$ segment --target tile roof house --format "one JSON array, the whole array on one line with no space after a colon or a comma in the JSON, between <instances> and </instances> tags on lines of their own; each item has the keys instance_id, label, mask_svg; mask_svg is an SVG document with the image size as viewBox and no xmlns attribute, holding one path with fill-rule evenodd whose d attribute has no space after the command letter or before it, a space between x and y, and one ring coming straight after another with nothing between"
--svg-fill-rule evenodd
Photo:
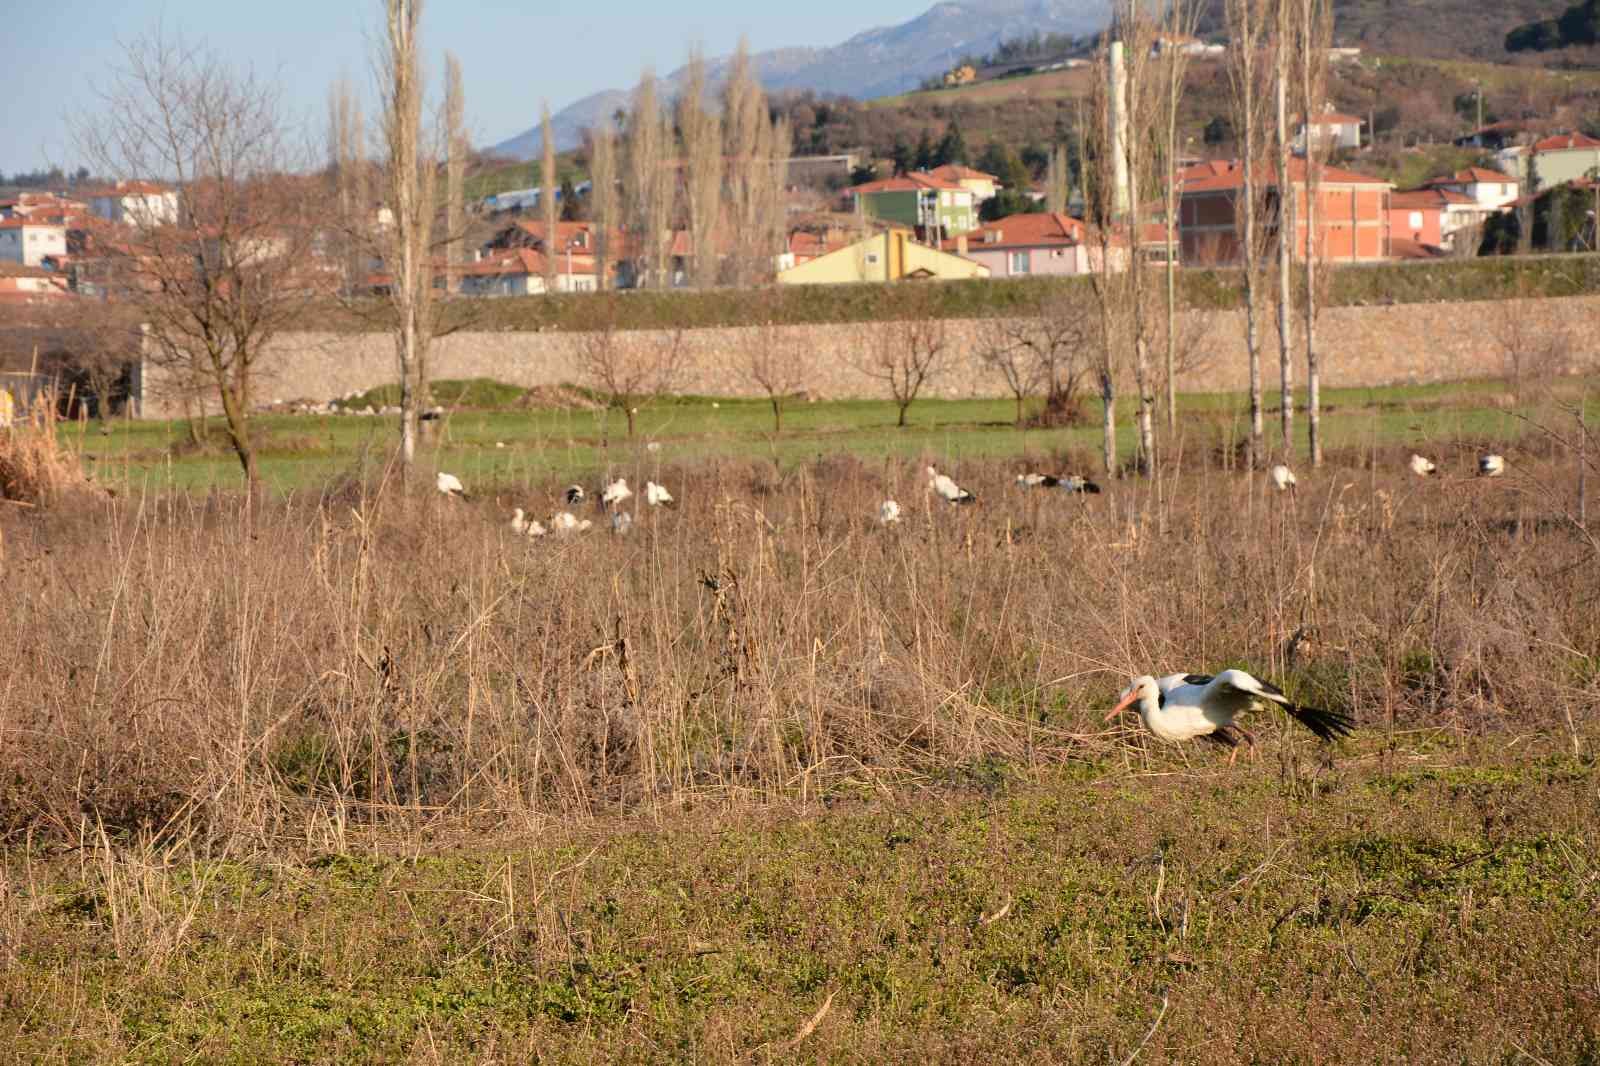
<instances>
[{"instance_id":1,"label":"tile roof house","mask_svg":"<svg viewBox=\"0 0 1600 1066\"><path fill-rule=\"evenodd\" d=\"M1482 167L1468 167L1450 175L1433 178L1424 183L1427 187L1447 189L1464 195L1486 208L1499 208L1516 200L1519 194L1519 181L1510 174Z\"/></svg>"},{"instance_id":2,"label":"tile roof house","mask_svg":"<svg viewBox=\"0 0 1600 1066\"><path fill-rule=\"evenodd\" d=\"M1391 242L1406 240L1418 245L1445 249L1450 246L1454 233L1464 225L1470 225L1478 216L1477 206L1471 198L1452 190L1430 186L1413 190L1395 191L1391 193L1389 210Z\"/></svg>"},{"instance_id":3,"label":"tile roof house","mask_svg":"<svg viewBox=\"0 0 1600 1066\"><path fill-rule=\"evenodd\" d=\"M1335 112L1330 109L1312 119L1311 124L1313 145L1323 149L1359 149L1361 145L1361 129L1364 121L1358 116ZM1297 153L1305 153L1306 125L1303 119L1297 119L1294 148Z\"/></svg>"},{"instance_id":4,"label":"tile roof house","mask_svg":"<svg viewBox=\"0 0 1600 1066\"><path fill-rule=\"evenodd\" d=\"M781 284L832 284L988 277L989 269L981 263L917 243L907 229L890 229L869 236L806 262L778 272L777 281Z\"/></svg>"},{"instance_id":5,"label":"tile roof house","mask_svg":"<svg viewBox=\"0 0 1600 1066\"><path fill-rule=\"evenodd\" d=\"M911 228L924 236L937 235L941 237L969 231L978 226L975 194L963 185L925 172L910 172L905 174L861 184L847 190L852 209L863 216Z\"/></svg>"},{"instance_id":6,"label":"tile roof house","mask_svg":"<svg viewBox=\"0 0 1600 1066\"><path fill-rule=\"evenodd\" d=\"M67 226L62 222L40 222L27 217L18 217L0 221L0 260L37 268L47 256L63 255L67 253Z\"/></svg>"},{"instance_id":7,"label":"tile roof house","mask_svg":"<svg viewBox=\"0 0 1600 1066\"><path fill-rule=\"evenodd\" d=\"M943 181L954 183L972 192L976 202L980 204L994 197L1002 186L997 176L972 168L957 164L945 164L926 172L930 175Z\"/></svg>"},{"instance_id":8,"label":"tile roof house","mask_svg":"<svg viewBox=\"0 0 1600 1066\"><path fill-rule=\"evenodd\" d=\"M79 195L87 200L90 212L97 217L115 223L128 223L146 225L173 223L178 220L179 208L177 191L169 186L147 181L120 181L109 187L79 191Z\"/></svg>"},{"instance_id":9,"label":"tile roof house","mask_svg":"<svg viewBox=\"0 0 1600 1066\"><path fill-rule=\"evenodd\" d=\"M1318 167L1316 233L1311 234L1305 205L1308 166L1302 157L1289 160L1290 198L1296 219L1294 246L1302 256L1312 237L1319 258L1334 262L1371 262L1389 258L1389 202L1393 185L1385 180L1331 166ZM1179 227L1183 262L1221 264L1237 262L1240 256L1235 207L1244 185L1244 168L1236 160L1223 164L1211 163L1180 173ZM1279 198L1274 167L1265 161L1252 170L1268 198L1265 220L1270 229Z\"/></svg>"},{"instance_id":10,"label":"tile roof house","mask_svg":"<svg viewBox=\"0 0 1600 1066\"><path fill-rule=\"evenodd\" d=\"M63 296L69 294L66 275L39 267L10 262L0 262L0 294L26 294L44 297Z\"/></svg>"},{"instance_id":11,"label":"tile roof house","mask_svg":"<svg viewBox=\"0 0 1600 1066\"><path fill-rule=\"evenodd\" d=\"M505 296L540 295L546 293L545 276L547 262L543 253L528 247L519 247L456 266L460 294L470 296ZM591 292L597 289L596 263L593 255L561 253L555 257L555 292Z\"/></svg>"},{"instance_id":12,"label":"tile roof house","mask_svg":"<svg viewBox=\"0 0 1600 1066\"><path fill-rule=\"evenodd\" d=\"M1011 215L985 224L974 231L942 242L943 249L966 257L987 266L990 277L997 278L1037 275L1078 275L1096 270L1100 261L1100 247L1083 222L1064 213L1038 212Z\"/></svg>"},{"instance_id":13,"label":"tile roof house","mask_svg":"<svg viewBox=\"0 0 1600 1066\"><path fill-rule=\"evenodd\" d=\"M1600 141L1577 131L1539 139L1531 145L1506 148L1496 154L1495 161L1501 168L1519 179L1521 192L1525 194L1539 194L1552 187L1588 177L1593 172L1600 170Z\"/></svg>"}]
</instances>

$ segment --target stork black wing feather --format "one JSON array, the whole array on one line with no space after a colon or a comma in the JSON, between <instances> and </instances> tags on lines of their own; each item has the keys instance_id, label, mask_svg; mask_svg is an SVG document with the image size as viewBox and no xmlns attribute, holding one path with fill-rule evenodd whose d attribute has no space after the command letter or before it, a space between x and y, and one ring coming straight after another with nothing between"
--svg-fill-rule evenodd
<instances>
[{"instance_id":1,"label":"stork black wing feather","mask_svg":"<svg viewBox=\"0 0 1600 1066\"><path fill-rule=\"evenodd\" d=\"M1213 675L1188 674L1183 677L1184 684L1195 685L1203 686L1209 684L1213 679Z\"/></svg>"},{"instance_id":2,"label":"stork black wing feather","mask_svg":"<svg viewBox=\"0 0 1600 1066\"><path fill-rule=\"evenodd\" d=\"M1285 708L1288 714L1322 740L1330 742L1353 731L1355 722L1349 716L1340 712L1294 705L1289 705Z\"/></svg>"}]
</instances>

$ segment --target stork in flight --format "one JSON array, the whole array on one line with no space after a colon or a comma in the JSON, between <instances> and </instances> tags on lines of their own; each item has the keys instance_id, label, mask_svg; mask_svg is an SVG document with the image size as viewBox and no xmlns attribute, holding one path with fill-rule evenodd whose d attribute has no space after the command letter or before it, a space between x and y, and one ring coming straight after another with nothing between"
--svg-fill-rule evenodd
<instances>
[{"instance_id":1,"label":"stork in flight","mask_svg":"<svg viewBox=\"0 0 1600 1066\"><path fill-rule=\"evenodd\" d=\"M1235 721L1238 715L1259 704L1270 703L1281 707L1290 717L1328 743L1352 731L1354 723L1346 714L1302 706L1289 699L1277 686L1237 669L1228 669L1216 675L1171 675L1159 679L1146 675L1134 679L1105 719L1108 723L1130 707L1135 709L1146 728L1160 739L1176 743L1199 738L1233 748L1228 762L1233 763L1241 739L1253 753L1254 737Z\"/></svg>"},{"instance_id":2,"label":"stork in flight","mask_svg":"<svg viewBox=\"0 0 1600 1066\"><path fill-rule=\"evenodd\" d=\"M949 476L939 473L935 467L930 465L926 469L928 477L928 490L933 492L949 503L960 505L969 505L976 502L976 495L959 487Z\"/></svg>"},{"instance_id":3,"label":"stork in flight","mask_svg":"<svg viewBox=\"0 0 1600 1066\"><path fill-rule=\"evenodd\" d=\"M1097 484L1079 475L1067 475L1057 476L1030 472L1018 475L1015 483L1024 488L1058 488L1065 492L1076 493L1099 494L1102 490Z\"/></svg>"},{"instance_id":4,"label":"stork in flight","mask_svg":"<svg viewBox=\"0 0 1600 1066\"><path fill-rule=\"evenodd\" d=\"M1426 477L1436 473L1437 467L1433 461L1419 454L1413 454L1409 461L1409 467L1412 473L1420 477Z\"/></svg>"},{"instance_id":5,"label":"stork in flight","mask_svg":"<svg viewBox=\"0 0 1600 1066\"><path fill-rule=\"evenodd\" d=\"M440 471L436 477L436 488L440 493L450 497L459 498L463 500L471 500L460 480L454 475Z\"/></svg>"},{"instance_id":6,"label":"stork in flight","mask_svg":"<svg viewBox=\"0 0 1600 1066\"><path fill-rule=\"evenodd\" d=\"M1505 461L1502 455L1495 453L1489 453L1480 457L1478 461L1478 470L1479 476L1490 477L1498 477L1504 474L1505 466Z\"/></svg>"}]
</instances>

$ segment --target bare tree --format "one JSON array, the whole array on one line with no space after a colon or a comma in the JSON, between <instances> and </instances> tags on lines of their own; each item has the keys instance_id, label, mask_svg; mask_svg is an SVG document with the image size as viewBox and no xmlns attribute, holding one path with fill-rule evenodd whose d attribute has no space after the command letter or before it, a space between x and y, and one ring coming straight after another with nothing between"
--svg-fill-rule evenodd
<instances>
[{"instance_id":1,"label":"bare tree","mask_svg":"<svg viewBox=\"0 0 1600 1066\"><path fill-rule=\"evenodd\" d=\"M1272 0L1225 0L1225 18L1229 35L1228 70L1235 134L1241 150L1241 183L1234 202L1245 306L1245 337L1248 363L1250 436L1250 461L1253 468L1264 461L1264 424L1262 396L1260 327L1258 319L1261 301L1260 284L1262 249L1258 212L1259 180L1257 155L1262 146L1260 132L1262 118L1260 52L1266 18L1263 7Z\"/></svg>"},{"instance_id":2,"label":"bare tree","mask_svg":"<svg viewBox=\"0 0 1600 1066\"><path fill-rule=\"evenodd\" d=\"M783 197L786 162L791 146L791 132L786 118L770 121L767 100L750 68L747 44L741 40L724 87L724 119L725 151L728 161L728 214L733 227L728 281L740 286L771 278L775 255L780 251L786 231Z\"/></svg>"},{"instance_id":3,"label":"bare tree","mask_svg":"<svg viewBox=\"0 0 1600 1066\"><path fill-rule=\"evenodd\" d=\"M541 213L544 225L544 238L543 257L544 261L543 282L545 293L553 293L556 288L556 263L562 249L557 233L557 186L556 157L548 102L544 102L541 107L542 152L541 156L542 186L540 196Z\"/></svg>"},{"instance_id":4,"label":"bare tree","mask_svg":"<svg viewBox=\"0 0 1600 1066\"><path fill-rule=\"evenodd\" d=\"M396 319L395 339L401 410L401 462L408 473L414 463L420 399L425 389L427 352L437 325L431 257L434 241L437 156L424 142L422 73L418 37L423 0L383 0L385 31L378 63L380 92L383 104L382 133L386 150L385 181L392 222L377 229L378 242L389 278L389 292Z\"/></svg>"},{"instance_id":5,"label":"bare tree","mask_svg":"<svg viewBox=\"0 0 1600 1066\"><path fill-rule=\"evenodd\" d=\"M249 419L270 341L329 282L315 268L313 205L322 202L307 179L293 177L311 161L292 147L278 86L227 66L211 52L158 36L133 42L124 49L124 65L101 90L100 114L76 130L79 146L96 171L113 178L170 180L173 191L94 229L91 244L105 282L147 325L152 359L198 381L219 400L230 444L252 491L258 482L257 456Z\"/></svg>"},{"instance_id":6,"label":"bare tree","mask_svg":"<svg viewBox=\"0 0 1600 1066\"><path fill-rule=\"evenodd\" d=\"M363 154L364 120L359 101L349 80L341 77L330 89L329 112L328 163L332 172L338 219L332 232L337 245L336 254L341 274L341 296L350 297L357 292L366 273L365 248L361 234L364 228L364 216L370 209L370 168Z\"/></svg>"},{"instance_id":7,"label":"bare tree","mask_svg":"<svg viewBox=\"0 0 1600 1066\"><path fill-rule=\"evenodd\" d=\"M591 219L593 223L595 242L596 287L605 292L609 287L611 263L614 258L613 238L618 222L616 175L616 138L609 119L603 119L590 135L591 199Z\"/></svg>"},{"instance_id":8,"label":"bare tree","mask_svg":"<svg viewBox=\"0 0 1600 1066\"><path fill-rule=\"evenodd\" d=\"M925 287L916 297L902 302L904 318L882 322L868 335L866 349L859 354L857 366L863 374L883 384L898 409L897 427L905 428L908 412L926 384L944 371L948 355L948 338L945 320L936 316L935 295Z\"/></svg>"},{"instance_id":9,"label":"bare tree","mask_svg":"<svg viewBox=\"0 0 1600 1066\"><path fill-rule=\"evenodd\" d=\"M1176 434L1177 289L1178 245L1178 214L1181 204L1181 188L1178 178L1178 163L1180 152L1178 121L1188 63L1188 51L1180 47L1163 48L1161 58L1159 115L1161 136L1159 155L1163 163L1164 214L1166 250L1165 259L1166 334L1165 363L1166 420L1169 437ZM1199 15L1199 6L1187 0L1168 0L1161 33L1169 40L1181 40L1194 34Z\"/></svg>"},{"instance_id":10,"label":"bare tree","mask_svg":"<svg viewBox=\"0 0 1600 1066\"><path fill-rule=\"evenodd\" d=\"M1320 421L1320 361L1316 341L1316 320L1323 302L1321 288L1329 280L1326 271L1319 276L1317 260L1321 254L1318 216L1322 162L1326 147L1322 140L1313 138L1308 117L1321 112L1326 90L1328 51L1332 41L1333 14L1331 0L1299 0L1300 89L1304 115L1308 116L1305 147L1306 169L1305 223L1307 236L1304 251L1304 307L1303 328L1307 373L1307 416L1311 462L1314 468L1323 464L1323 452Z\"/></svg>"},{"instance_id":11,"label":"bare tree","mask_svg":"<svg viewBox=\"0 0 1600 1066\"><path fill-rule=\"evenodd\" d=\"M654 73L647 68L635 89L627 127L628 180L626 187L628 198L627 213L631 251L636 261L636 284L645 287L667 287L671 283L669 258L672 235L669 228L672 185L666 162L671 133L661 107Z\"/></svg>"},{"instance_id":12,"label":"bare tree","mask_svg":"<svg viewBox=\"0 0 1600 1066\"><path fill-rule=\"evenodd\" d=\"M464 232L464 173L468 146L465 133L464 94L460 62L452 52L445 53L445 92L444 113L446 148L445 232L446 236L446 284L450 292L459 292L463 242L459 239ZM425 390L427 378L424 373L420 379Z\"/></svg>"},{"instance_id":13,"label":"bare tree","mask_svg":"<svg viewBox=\"0 0 1600 1066\"><path fill-rule=\"evenodd\" d=\"M678 126L684 145L685 169L685 187L692 283L702 287L715 284L717 267L715 232L720 213L723 182L722 132L720 118L706 109L705 98L707 90L704 59L699 49L691 51L683 88L677 102Z\"/></svg>"},{"instance_id":14,"label":"bare tree","mask_svg":"<svg viewBox=\"0 0 1600 1066\"><path fill-rule=\"evenodd\" d=\"M762 301L762 325L757 327L751 340L743 349L742 375L750 385L765 394L772 409L774 420L774 433L781 433L784 404L806 386L812 371L811 347L797 342L784 322L784 290L778 287L763 291L758 298Z\"/></svg>"},{"instance_id":15,"label":"bare tree","mask_svg":"<svg viewBox=\"0 0 1600 1066\"><path fill-rule=\"evenodd\" d=\"M577 361L584 381L601 395L607 407L620 411L626 419L629 438L634 436L636 418L640 410L675 386L683 369L685 348L682 330L674 330L658 340L645 333L620 330L619 295L610 291L585 300L586 313L577 336Z\"/></svg>"},{"instance_id":16,"label":"bare tree","mask_svg":"<svg viewBox=\"0 0 1600 1066\"><path fill-rule=\"evenodd\" d=\"M1288 127L1287 103L1292 72L1296 33L1291 16L1291 0L1268 0L1272 7L1273 30L1271 41L1272 77L1275 122L1272 142L1276 174L1276 265L1277 293L1276 316L1279 350L1281 443L1285 455L1293 453L1293 325L1292 263L1300 205L1296 204L1295 188L1290 172L1291 144ZM1312 140L1312 116L1303 115L1306 145Z\"/></svg>"},{"instance_id":17,"label":"bare tree","mask_svg":"<svg viewBox=\"0 0 1600 1066\"><path fill-rule=\"evenodd\" d=\"M1032 350L1022 343L1019 336L1028 328L1026 324L1002 318L993 318L981 324L975 354L980 363L1000 376L1013 396L1016 404L1015 422L1020 427L1024 424L1026 400L1038 390L1043 380L1042 369Z\"/></svg>"}]
</instances>

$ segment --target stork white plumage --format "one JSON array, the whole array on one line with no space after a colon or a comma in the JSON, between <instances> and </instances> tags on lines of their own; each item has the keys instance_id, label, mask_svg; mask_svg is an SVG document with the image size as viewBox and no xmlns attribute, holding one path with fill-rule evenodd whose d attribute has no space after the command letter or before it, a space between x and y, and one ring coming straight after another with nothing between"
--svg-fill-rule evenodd
<instances>
[{"instance_id":1,"label":"stork white plumage","mask_svg":"<svg viewBox=\"0 0 1600 1066\"><path fill-rule=\"evenodd\" d=\"M1294 488L1297 484L1297 480L1293 472L1287 465L1277 464L1270 469L1269 476L1274 486L1280 491Z\"/></svg>"},{"instance_id":2,"label":"stork white plumage","mask_svg":"<svg viewBox=\"0 0 1600 1066\"><path fill-rule=\"evenodd\" d=\"M515 508L509 525L514 535L521 536L526 534L528 529L529 523L522 508Z\"/></svg>"},{"instance_id":3,"label":"stork white plumage","mask_svg":"<svg viewBox=\"0 0 1600 1066\"><path fill-rule=\"evenodd\" d=\"M1034 488L1057 489L1071 493L1099 494L1102 490L1097 484L1079 475L1050 475L1033 472L1017 475L1016 482L1022 488Z\"/></svg>"},{"instance_id":4,"label":"stork white plumage","mask_svg":"<svg viewBox=\"0 0 1600 1066\"><path fill-rule=\"evenodd\" d=\"M1352 731L1354 723L1346 714L1302 706L1289 699L1281 689L1242 670L1230 669L1215 675L1169 675L1160 679L1146 675L1134 679L1105 719L1108 723L1130 707L1136 710L1145 727L1158 738L1175 743L1200 738L1235 749L1228 761L1233 762L1240 740L1253 750L1255 738L1235 721L1240 714L1260 704L1274 704L1322 740L1331 741Z\"/></svg>"},{"instance_id":5,"label":"stork white plumage","mask_svg":"<svg viewBox=\"0 0 1600 1066\"><path fill-rule=\"evenodd\" d=\"M565 489L564 496L566 502L569 506L573 506L583 503L586 499L586 493L583 487L579 484L574 484L569 486Z\"/></svg>"},{"instance_id":6,"label":"stork white plumage","mask_svg":"<svg viewBox=\"0 0 1600 1066\"><path fill-rule=\"evenodd\" d=\"M878 514L878 521L880 525L891 525L896 524L900 521L901 511L899 504L891 498L881 503Z\"/></svg>"},{"instance_id":7,"label":"stork white plumage","mask_svg":"<svg viewBox=\"0 0 1600 1066\"><path fill-rule=\"evenodd\" d=\"M461 482L456 476L443 472L438 472L436 478L436 488L440 493L450 497L459 498L465 500L470 499Z\"/></svg>"},{"instance_id":8,"label":"stork white plumage","mask_svg":"<svg viewBox=\"0 0 1600 1066\"><path fill-rule=\"evenodd\" d=\"M602 504L608 508L614 507L632 497L633 493L624 479L620 477L604 487L601 498Z\"/></svg>"},{"instance_id":9,"label":"stork white plumage","mask_svg":"<svg viewBox=\"0 0 1600 1066\"><path fill-rule=\"evenodd\" d=\"M1414 453L1409 460L1409 468L1412 473L1420 477L1427 477L1436 473L1437 467L1433 461L1419 454Z\"/></svg>"},{"instance_id":10,"label":"stork white plumage","mask_svg":"<svg viewBox=\"0 0 1600 1066\"><path fill-rule=\"evenodd\" d=\"M1495 453L1489 453L1480 457L1478 463L1478 470L1479 476L1490 477L1498 477L1503 475L1505 468L1505 461L1502 455Z\"/></svg>"},{"instance_id":11,"label":"stork white plumage","mask_svg":"<svg viewBox=\"0 0 1600 1066\"><path fill-rule=\"evenodd\" d=\"M645 492L645 502L652 507L670 504L674 503L674 498L665 487L652 481L647 481Z\"/></svg>"},{"instance_id":12,"label":"stork white plumage","mask_svg":"<svg viewBox=\"0 0 1600 1066\"><path fill-rule=\"evenodd\" d=\"M976 502L976 497L970 492L959 487L949 476L939 473L935 467L930 465L926 469L928 477L928 490L933 492L950 504L969 505Z\"/></svg>"},{"instance_id":13,"label":"stork white plumage","mask_svg":"<svg viewBox=\"0 0 1600 1066\"><path fill-rule=\"evenodd\" d=\"M580 521L572 513L563 511L552 516L551 525L553 532L559 535L565 535L576 532L583 532L589 530L592 526L592 521L585 519Z\"/></svg>"},{"instance_id":14,"label":"stork white plumage","mask_svg":"<svg viewBox=\"0 0 1600 1066\"><path fill-rule=\"evenodd\" d=\"M537 520L531 520L527 523L526 536L536 538L546 536L549 531L542 523Z\"/></svg>"}]
</instances>

